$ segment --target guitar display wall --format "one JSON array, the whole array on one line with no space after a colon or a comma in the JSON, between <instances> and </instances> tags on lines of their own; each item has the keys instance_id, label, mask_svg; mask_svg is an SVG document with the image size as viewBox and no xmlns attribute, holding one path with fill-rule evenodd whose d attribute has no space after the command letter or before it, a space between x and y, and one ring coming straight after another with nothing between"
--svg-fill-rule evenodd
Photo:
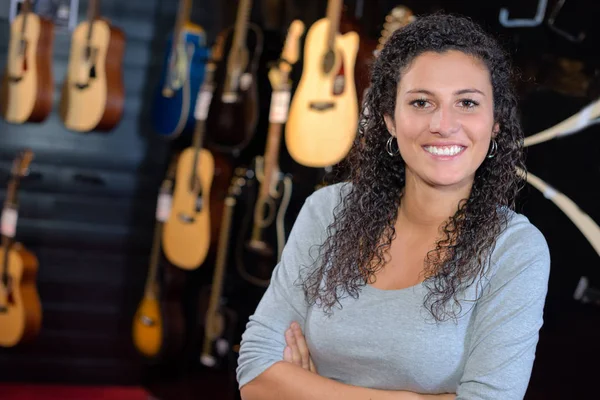
<instances>
[{"instance_id":1,"label":"guitar display wall","mask_svg":"<svg viewBox=\"0 0 600 400\"><path fill-rule=\"evenodd\" d=\"M7 380L17 380L132 383L140 380L141 362L131 343L131 319L143 288L153 230L156 190L162 181L169 147L152 133L149 120L149 105L142 100L151 96L159 77L165 38L171 30L178 2L155 0L102 0L102 13L125 32L126 48L123 64L125 104L122 120L110 133L86 134L70 132L64 126L58 113L61 85L66 72L70 42L70 33L55 35L53 62L55 86L53 110L43 124L12 125L0 119L0 181L6 183L15 152L25 147L34 148L36 155L29 177L22 182L20 194L21 208L17 235L39 259L38 287L44 313L43 328L34 342L23 348L0 349L0 375ZM196 5L194 13L208 30L212 27L214 2L206 1ZM6 64L9 21L4 17L0 21L0 67ZM79 21L84 20L88 1L80 0ZM3 186L0 197L4 198L6 192Z\"/></svg>"},{"instance_id":2,"label":"guitar display wall","mask_svg":"<svg viewBox=\"0 0 600 400\"><path fill-rule=\"evenodd\" d=\"M44 124L11 125L0 119L0 182L6 182L15 152L27 146L37 153L29 176L21 183L18 237L39 259L38 286L43 309L43 328L35 341L27 346L0 350L0 376L5 380L117 383L140 383L146 362L135 352L131 338L131 321L143 292L153 235L156 198L173 146L156 135L151 123L152 104L164 59L166 39L173 29L178 2L163 0L102 0L102 14L125 33L125 54L122 67L125 87L124 114L118 125L110 132L82 134L68 131L59 117L60 91L69 58L70 34L56 34L52 59L55 85L53 109ZM577 329L583 332L597 332L598 320L572 306L570 295L578 277L584 273L599 282L598 259L574 226L543 195L528 187L528 200L521 209L542 231L550 244L553 262L545 330L559 337L565 320L574 323L568 312L582 317ZM567 141L555 141L528 149L529 170L568 194L595 220L600 222L598 179L598 136L587 131ZM248 165L256 155L264 153L271 91L266 61L279 58L288 22L300 16L308 28L326 13L326 1L281 0L280 21L268 21L261 13L262 1L255 0L251 21L278 27L265 33L263 53L257 72L260 114L253 141L240 153L239 162ZM556 38L541 30L515 33L498 27L498 9L509 1L496 0L481 8L482 1L470 0L447 8L473 17L506 36L516 35L510 51L517 49L517 65L524 66L527 57L538 57L533 63L541 66L544 52L568 55L575 53L595 65L595 52L588 43L578 47ZM523 120L527 135L549 127L589 103L590 92L575 97L552 91L544 92L531 81L524 83ZM234 21L237 1L195 0L191 20L205 28L211 45L218 31ZM293 218L318 179L318 171L301 167L294 163L282 144L281 169L294 177L294 189L288 212ZM383 16L400 3L421 14L440 9L440 1L406 1L378 0L378 7L365 7L362 30L376 39ZM0 17L0 69L6 64L9 21ZM555 347L542 336L539 358L551 365ZM192 276L191 287L212 279L212 268L202 268ZM187 355L197 363L201 347L198 339ZM517 17L529 15L532 10L513 1ZM88 1L80 0L79 21L85 18ZM191 305L192 325L198 321L197 305ZM532 382L549 382L534 370ZM295 87L300 77L300 67L292 72ZM553 79L540 73L540 85ZM595 344L591 333L581 343ZM192 327L190 334L200 339L199 329ZM563 349L562 360L571 360ZM0 186L2 199L7 192ZM253 308L250 301L242 305Z\"/></svg>"}]
</instances>

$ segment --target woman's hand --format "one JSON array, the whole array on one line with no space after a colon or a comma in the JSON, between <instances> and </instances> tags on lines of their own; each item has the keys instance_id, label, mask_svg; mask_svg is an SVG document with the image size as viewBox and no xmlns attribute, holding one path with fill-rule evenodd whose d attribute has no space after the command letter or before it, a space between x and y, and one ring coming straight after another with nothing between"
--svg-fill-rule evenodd
<instances>
[{"instance_id":1,"label":"woman's hand","mask_svg":"<svg viewBox=\"0 0 600 400\"><path fill-rule=\"evenodd\" d=\"M297 322L293 322L285 332L286 346L283 353L284 361L292 363L301 367L311 372L318 373L316 368L310 356L306 341L302 332L300 326Z\"/></svg>"}]
</instances>

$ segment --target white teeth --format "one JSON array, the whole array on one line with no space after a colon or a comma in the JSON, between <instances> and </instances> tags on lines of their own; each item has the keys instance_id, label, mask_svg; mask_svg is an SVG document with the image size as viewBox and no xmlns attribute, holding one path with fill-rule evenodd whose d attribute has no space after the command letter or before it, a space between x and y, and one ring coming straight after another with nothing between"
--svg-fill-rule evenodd
<instances>
[{"instance_id":1,"label":"white teeth","mask_svg":"<svg viewBox=\"0 0 600 400\"><path fill-rule=\"evenodd\" d=\"M457 154L462 151L463 147L456 145L452 145L454 146L443 147L427 146L426 145L425 150L435 155L452 156Z\"/></svg>"}]
</instances>

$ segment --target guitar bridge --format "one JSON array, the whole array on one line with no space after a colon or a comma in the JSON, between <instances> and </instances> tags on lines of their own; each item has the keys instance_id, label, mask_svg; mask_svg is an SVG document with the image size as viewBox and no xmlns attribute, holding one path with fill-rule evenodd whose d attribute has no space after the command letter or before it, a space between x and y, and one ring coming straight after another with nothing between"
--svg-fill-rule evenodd
<instances>
[{"instance_id":1,"label":"guitar bridge","mask_svg":"<svg viewBox=\"0 0 600 400\"><path fill-rule=\"evenodd\" d=\"M8 80L12 83L16 83L20 82L23 78L23 76L9 76Z\"/></svg>"},{"instance_id":2,"label":"guitar bridge","mask_svg":"<svg viewBox=\"0 0 600 400\"><path fill-rule=\"evenodd\" d=\"M82 84L80 83L75 83L74 85L77 89L82 90L87 88L88 86L89 88L89 83Z\"/></svg>"},{"instance_id":3,"label":"guitar bridge","mask_svg":"<svg viewBox=\"0 0 600 400\"><path fill-rule=\"evenodd\" d=\"M311 102L309 106L312 109L318 111L326 111L330 109L334 108L334 103L330 102Z\"/></svg>"},{"instance_id":4,"label":"guitar bridge","mask_svg":"<svg viewBox=\"0 0 600 400\"><path fill-rule=\"evenodd\" d=\"M4 313L8 312L8 308L4 306L0 306L0 313Z\"/></svg>"}]
</instances>

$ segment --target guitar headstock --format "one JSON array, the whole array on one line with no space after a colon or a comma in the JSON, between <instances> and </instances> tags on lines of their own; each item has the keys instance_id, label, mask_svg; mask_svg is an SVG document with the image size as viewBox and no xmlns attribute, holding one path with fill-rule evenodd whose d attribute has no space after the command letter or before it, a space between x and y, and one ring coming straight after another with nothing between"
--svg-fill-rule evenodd
<instances>
[{"instance_id":1,"label":"guitar headstock","mask_svg":"<svg viewBox=\"0 0 600 400\"><path fill-rule=\"evenodd\" d=\"M25 149L18 154L13 161L12 169L11 174L13 178L21 178L28 175L29 171L29 167L34 157L34 153L29 149Z\"/></svg>"},{"instance_id":2,"label":"guitar headstock","mask_svg":"<svg viewBox=\"0 0 600 400\"><path fill-rule=\"evenodd\" d=\"M269 80L274 90L281 86L282 84L286 84L293 65L298 61L300 49L300 38L304 32L305 26L303 22L299 20L294 20L289 27L285 42L281 56L282 60L269 70Z\"/></svg>"},{"instance_id":3,"label":"guitar headstock","mask_svg":"<svg viewBox=\"0 0 600 400\"><path fill-rule=\"evenodd\" d=\"M392 9L385 18L385 22L380 36L378 45L374 53L377 56L391 35L397 30L413 22L416 18L413 13L412 10L405 6L397 6Z\"/></svg>"}]
</instances>

